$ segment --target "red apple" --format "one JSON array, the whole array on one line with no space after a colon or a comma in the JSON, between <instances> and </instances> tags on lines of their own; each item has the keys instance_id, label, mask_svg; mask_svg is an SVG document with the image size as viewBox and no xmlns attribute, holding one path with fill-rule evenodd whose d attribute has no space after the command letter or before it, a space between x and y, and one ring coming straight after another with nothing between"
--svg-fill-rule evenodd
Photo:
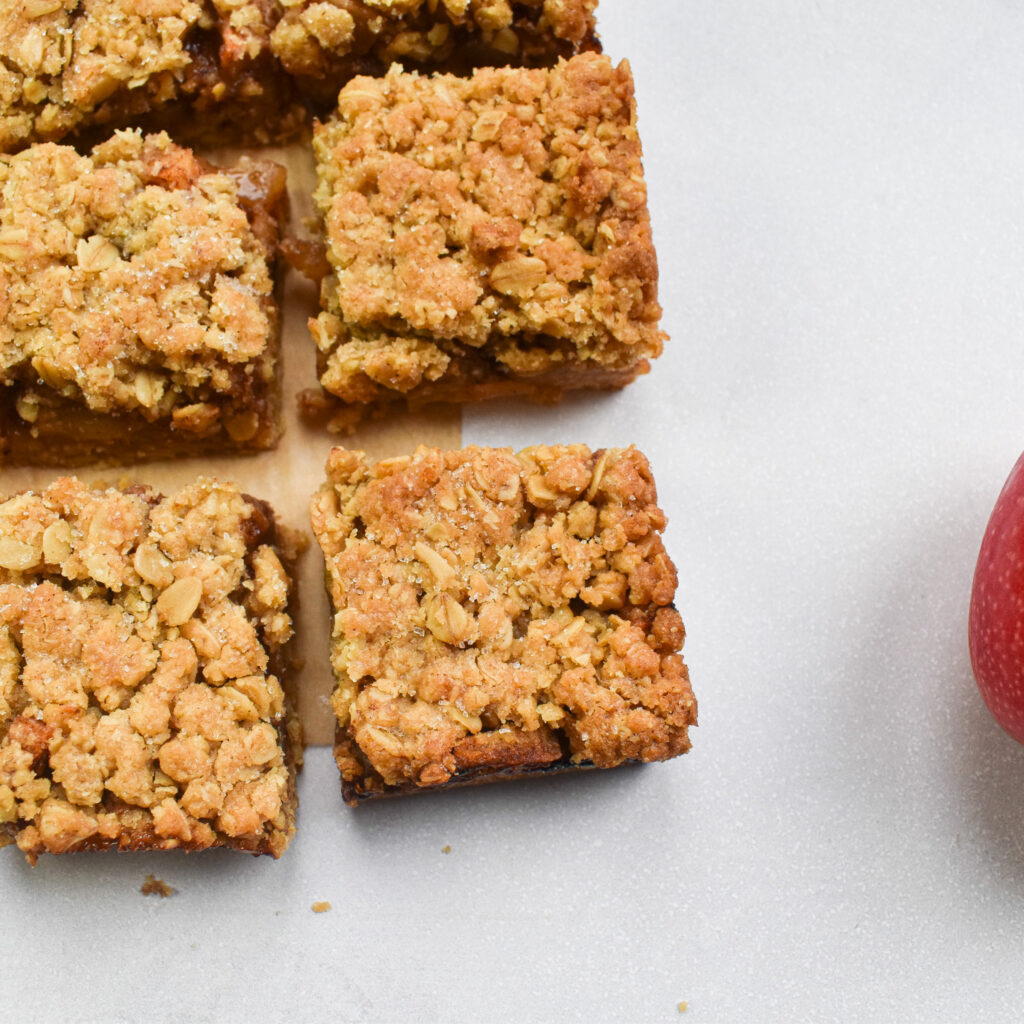
<instances>
[{"instance_id":1,"label":"red apple","mask_svg":"<svg viewBox=\"0 0 1024 1024\"><path fill-rule=\"evenodd\" d=\"M1024 457L1022 453L1009 476L997 500L984 535L975 572L969 610L968 637L972 668L983 699L1002 728L1018 741L1024 743Z\"/></svg>"}]
</instances>

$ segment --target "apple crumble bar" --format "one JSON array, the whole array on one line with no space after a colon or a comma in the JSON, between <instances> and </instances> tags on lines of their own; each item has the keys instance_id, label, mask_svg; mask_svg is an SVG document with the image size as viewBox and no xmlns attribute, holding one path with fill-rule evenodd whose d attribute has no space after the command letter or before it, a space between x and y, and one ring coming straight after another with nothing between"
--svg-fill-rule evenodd
<instances>
[{"instance_id":1,"label":"apple crumble bar","mask_svg":"<svg viewBox=\"0 0 1024 1024\"><path fill-rule=\"evenodd\" d=\"M515 393L546 401L573 387L622 387L649 366L662 349L657 277L629 67L596 54L581 54L549 70L483 69L469 78L417 76L392 69L384 79L357 78L341 91L337 116L314 131L319 181L315 198L324 219L328 272L321 284L322 313L309 323L318 348L320 381L325 391L346 403L374 403L403 396L418 401L465 401Z\"/></svg>"},{"instance_id":2,"label":"apple crumble bar","mask_svg":"<svg viewBox=\"0 0 1024 1024\"><path fill-rule=\"evenodd\" d=\"M32 863L39 854L114 848L125 850L226 847L280 856L294 832L300 737L282 683L292 625L288 607L295 543L267 505L213 479L202 479L167 498L145 487L95 490L72 478L60 478L44 491L19 493L0 504L0 846L15 842Z\"/></svg>"},{"instance_id":3,"label":"apple crumble bar","mask_svg":"<svg viewBox=\"0 0 1024 1024\"><path fill-rule=\"evenodd\" d=\"M358 74L382 74L393 62L412 69L439 69L465 72L482 65L544 66L583 50L598 49L594 14L598 0L332 0L296 0L282 4L283 12L270 37L274 54L305 95L335 101L339 86Z\"/></svg>"},{"instance_id":4,"label":"apple crumble bar","mask_svg":"<svg viewBox=\"0 0 1024 1024\"><path fill-rule=\"evenodd\" d=\"M362 453L335 447L327 460L327 483L311 503L312 526L325 555L333 618L332 665L338 683L331 702L338 720L335 751L346 801L475 781L575 767L607 768L629 761L664 760L689 750L688 727L696 723L696 704L681 654L685 628L673 603L678 577L660 537L666 523L647 461L635 448L593 451L579 445L522 450L469 448L454 452L422 447L413 455L370 464Z\"/></svg>"},{"instance_id":5,"label":"apple crumble bar","mask_svg":"<svg viewBox=\"0 0 1024 1024\"><path fill-rule=\"evenodd\" d=\"M180 140L221 142L227 137L263 143L293 135L304 122L303 99L335 99L339 86L356 74L381 72L393 61L426 68L466 68L478 63L549 64L582 48L597 48L594 26L595 0L25 0L0 11L0 151L11 151L34 141L55 141L70 135L134 125L170 130Z\"/></svg>"},{"instance_id":6,"label":"apple crumble bar","mask_svg":"<svg viewBox=\"0 0 1024 1024\"><path fill-rule=\"evenodd\" d=\"M272 447L279 437L279 387L276 380L279 322L273 276L279 217L285 194L285 170L276 164L245 159L232 169L213 168L162 135L121 132L86 155L48 142L0 159L0 464L74 465L99 460L111 462Z\"/></svg>"},{"instance_id":7,"label":"apple crumble bar","mask_svg":"<svg viewBox=\"0 0 1024 1024\"><path fill-rule=\"evenodd\" d=\"M26 0L5 4L0 23L0 150L12 151L34 141L55 141L73 134L130 126L170 129L179 139L221 141L225 133L263 143L293 133L303 123L304 112L292 97L288 81L270 53L269 35L282 6L275 0Z\"/></svg>"}]
</instances>

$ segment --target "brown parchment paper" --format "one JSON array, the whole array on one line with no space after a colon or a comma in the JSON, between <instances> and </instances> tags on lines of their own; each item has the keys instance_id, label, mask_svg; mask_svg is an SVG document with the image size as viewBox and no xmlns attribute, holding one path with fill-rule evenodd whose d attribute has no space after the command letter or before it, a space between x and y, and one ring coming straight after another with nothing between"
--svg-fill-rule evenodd
<instances>
[{"instance_id":1,"label":"brown parchment paper","mask_svg":"<svg viewBox=\"0 0 1024 1024\"><path fill-rule=\"evenodd\" d=\"M305 424L298 418L296 396L305 388L316 387L315 347L305 322L317 309L317 288L288 268L283 268L282 411L285 432L277 450L256 455L181 460L93 470L79 468L73 472L87 482L144 482L166 493L204 474L237 482L243 490L272 504L281 522L303 533L310 542L298 569L298 606L294 611L295 627L294 651L299 667L289 682L302 719L307 745L327 745L333 741L334 719L327 701L334 685L329 660L330 614L324 583L324 562L309 525L308 501L323 482L325 458L334 444L365 450L376 459L412 452L419 443L458 448L461 442L461 415L456 408L397 414L361 425L351 436L339 437ZM276 160L288 168L291 223L284 231L308 235L315 214L312 199L315 171L308 139L293 145L256 150L206 150L203 155L220 164L231 164L244 153ZM61 471L22 467L0 469L0 498L22 489L44 487Z\"/></svg>"}]
</instances>

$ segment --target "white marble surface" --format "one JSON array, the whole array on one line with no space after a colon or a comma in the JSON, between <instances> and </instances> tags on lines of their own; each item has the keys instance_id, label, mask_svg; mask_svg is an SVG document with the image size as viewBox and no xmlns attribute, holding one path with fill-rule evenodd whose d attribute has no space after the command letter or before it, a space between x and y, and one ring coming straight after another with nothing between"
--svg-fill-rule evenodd
<instances>
[{"instance_id":1,"label":"white marble surface","mask_svg":"<svg viewBox=\"0 0 1024 1024\"><path fill-rule=\"evenodd\" d=\"M1024 442L1024 6L1012 0L775 0L601 0L600 18L607 51L633 61L670 344L651 375L618 396L577 399L556 410L495 406L465 415L465 441L514 445L563 440L642 445L656 468L688 631L687 654L702 713L691 755L669 764L345 809L328 752L313 751L302 780L300 835L280 863L226 854L44 858L30 871L12 850L0 854L0 1019L12 1021L695 1021L1018 1021L1024 992L1024 750L999 732L975 694L966 653L966 608L974 559L990 506ZM142 898L137 887L151 870L179 889L172 899ZM312 914L314 900L331 901L330 913Z\"/></svg>"}]
</instances>

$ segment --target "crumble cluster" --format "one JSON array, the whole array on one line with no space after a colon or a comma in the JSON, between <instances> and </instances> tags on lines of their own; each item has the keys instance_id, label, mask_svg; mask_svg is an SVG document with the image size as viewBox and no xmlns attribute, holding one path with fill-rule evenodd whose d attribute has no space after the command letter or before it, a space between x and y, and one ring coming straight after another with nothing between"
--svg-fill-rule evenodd
<instances>
[{"instance_id":1,"label":"crumble cluster","mask_svg":"<svg viewBox=\"0 0 1024 1024\"><path fill-rule=\"evenodd\" d=\"M27 425L35 422L39 403L33 392L40 386L99 413L133 412L148 421L164 420L185 434L206 435L224 429L233 441L247 442L262 428L261 413L244 395L266 389L273 378L277 325L270 265L272 240L257 235L242 202L238 176L214 171L164 136L122 131L85 157L69 147L45 143L0 160L0 383L18 389L16 413Z\"/></svg>"},{"instance_id":2,"label":"crumble cluster","mask_svg":"<svg viewBox=\"0 0 1024 1024\"><path fill-rule=\"evenodd\" d=\"M634 448L595 451L578 445L522 450L470 448L447 452L421 447L414 455L369 465L362 453L335 448L327 461L328 482L310 508L314 530L325 554L334 617L332 662L338 683L332 702L340 727L336 754L345 782L361 787L443 784L463 771L568 763L610 767L625 761L666 759L689 749L688 726L696 722L696 705L682 658L683 624L672 603L678 576L659 536L666 523L645 456Z\"/></svg>"},{"instance_id":3,"label":"crumble cluster","mask_svg":"<svg viewBox=\"0 0 1024 1024\"><path fill-rule=\"evenodd\" d=\"M357 78L341 91L337 116L315 130L319 183L315 197L324 221L330 274L322 281L322 314L309 325L320 350L321 385L347 403L367 403L389 394L455 400L547 388L621 386L648 368L647 359L662 352L656 259L652 241L630 69L588 52L547 70L481 69L470 77L422 77L392 69L383 79Z\"/></svg>"},{"instance_id":4,"label":"crumble cluster","mask_svg":"<svg viewBox=\"0 0 1024 1024\"><path fill-rule=\"evenodd\" d=\"M43 492L24 492L0 504L0 845L14 841L27 856L115 846L125 849L227 846L280 855L294 831L294 770L298 749L280 680L285 645L290 638L288 549L275 547L275 528L268 509L229 486L205 478L166 498L149 489L92 490L73 478L60 478Z\"/></svg>"},{"instance_id":5,"label":"crumble cluster","mask_svg":"<svg viewBox=\"0 0 1024 1024\"><path fill-rule=\"evenodd\" d=\"M269 0L21 0L0 13L0 150L8 151L35 140L54 140L95 124L121 125L189 102L200 116L175 122L193 138L206 122L218 123L218 108L259 109L285 134L299 125L285 71L297 76L318 95L329 96L350 76L400 60L442 65L459 46L476 45L487 58L524 63L549 60L593 44L595 0ZM249 119L250 133L269 141L265 116Z\"/></svg>"}]
</instances>

